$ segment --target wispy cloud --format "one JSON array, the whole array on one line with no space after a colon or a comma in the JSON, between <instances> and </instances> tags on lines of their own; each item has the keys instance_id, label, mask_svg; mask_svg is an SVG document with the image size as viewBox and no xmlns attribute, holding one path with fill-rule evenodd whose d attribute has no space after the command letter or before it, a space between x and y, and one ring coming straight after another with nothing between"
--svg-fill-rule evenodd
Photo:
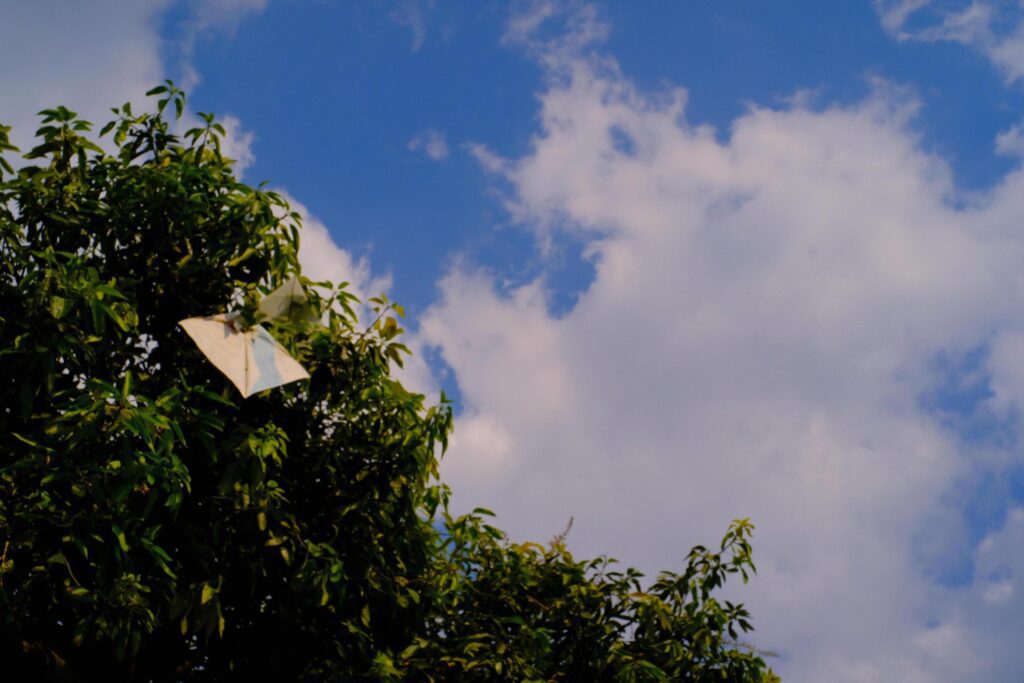
<instances>
[{"instance_id":1,"label":"wispy cloud","mask_svg":"<svg viewBox=\"0 0 1024 683\"><path fill-rule=\"evenodd\" d=\"M530 0L516 5L506 22L502 40L503 44L524 50L545 66L551 76L558 75L561 67L571 64L572 58L581 56L585 51L604 42L610 30L610 25L600 17L596 6L576 0L568 0L561 2L554 0Z\"/></svg>"},{"instance_id":2,"label":"wispy cloud","mask_svg":"<svg viewBox=\"0 0 1024 683\"><path fill-rule=\"evenodd\" d=\"M251 14L258 14L264 11L268 4L268 0L194 0L190 3L192 10L190 18L196 31L219 30L234 30L242 19Z\"/></svg>"},{"instance_id":3,"label":"wispy cloud","mask_svg":"<svg viewBox=\"0 0 1024 683\"><path fill-rule=\"evenodd\" d=\"M932 0L875 0L875 6L880 16L882 23L886 30L895 33L901 31L908 18L912 13L928 4Z\"/></svg>"},{"instance_id":4,"label":"wispy cloud","mask_svg":"<svg viewBox=\"0 0 1024 683\"><path fill-rule=\"evenodd\" d=\"M194 60L196 43L203 38L218 34L233 35L242 20L251 15L258 15L266 9L269 0L189 0L188 5L189 10L180 27L180 37L177 45L179 61L177 68L180 74L181 86L187 91L193 90L200 80L200 75L195 65Z\"/></svg>"},{"instance_id":5,"label":"wispy cloud","mask_svg":"<svg viewBox=\"0 0 1024 683\"><path fill-rule=\"evenodd\" d=\"M962 0L952 3L937 3L933 0L876 0L875 4L885 29L900 39L931 42L942 41L958 42L981 52L1002 72L1007 82L1012 83L1024 78L1024 13L1019 3L995 2L988 0Z\"/></svg>"},{"instance_id":6,"label":"wispy cloud","mask_svg":"<svg viewBox=\"0 0 1024 683\"><path fill-rule=\"evenodd\" d=\"M410 151L421 152L434 161L441 161L449 157L449 150L446 138L443 132L435 129L426 129L416 134L407 144L407 147Z\"/></svg>"},{"instance_id":7,"label":"wispy cloud","mask_svg":"<svg viewBox=\"0 0 1024 683\"><path fill-rule=\"evenodd\" d=\"M398 24L407 28L411 31L412 38L410 46L410 50L415 53L424 45L427 37L427 14L434 9L434 0L403 0L399 6L389 14L391 20Z\"/></svg>"}]
</instances>

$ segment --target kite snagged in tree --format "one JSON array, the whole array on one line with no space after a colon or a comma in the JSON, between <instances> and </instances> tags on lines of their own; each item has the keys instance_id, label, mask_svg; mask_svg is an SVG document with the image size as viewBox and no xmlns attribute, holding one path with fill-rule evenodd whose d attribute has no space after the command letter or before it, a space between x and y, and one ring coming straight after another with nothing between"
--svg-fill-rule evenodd
<instances>
[{"instance_id":1,"label":"kite snagged in tree","mask_svg":"<svg viewBox=\"0 0 1024 683\"><path fill-rule=\"evenodd\" d=\"M202 352L239 390L245 398L262 390L309 378L309 374L263 327L257 325L243 331L231 313L212 316L189 318L178 323L193 340ZM309 305L304 290L295 276L265 297L258 306L259 310L270 319L303 320L309 321L319 319Z\"/></svg>"},{"instance_id":2,"label":"kite snagged in tree","mask_svg":"<svg viewBox=\"0 0 1024 683\"><path fill-rule=\"evenodd\" d=\"M264 314L268 319L277 320L283 319L293 322L315 322L319 320L319 314L310 304L304 290L297 277L293 275L289 280L262 299L258 305L258 310Z\"/></svg>"}]
</instances>

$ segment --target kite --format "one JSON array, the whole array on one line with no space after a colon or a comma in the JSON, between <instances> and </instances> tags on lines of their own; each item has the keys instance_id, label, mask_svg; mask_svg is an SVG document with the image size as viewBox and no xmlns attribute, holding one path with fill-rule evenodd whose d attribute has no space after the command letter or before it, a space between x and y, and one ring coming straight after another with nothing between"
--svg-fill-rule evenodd
<instances>
[{"instance_id":1,"label":"kite","mask_svg":"<svg viewBox=\"0 0 1024 683\"><path fill-rule=\"evenodd\" d=\"M270 319L277 320L283 319L293 322L315 322L319 320L319 315L310 304L304 290L297 277L293 275L289 280L262 299L258 305L258 310Z\"/></svg>"},{"instance_id":2,"label":"kite","mask_svg":"<svg viewBox=\"0 0 1024 683\"><path fill-rule=\"evenodd\" d=\"M236 321L234 314L220 314L212 316L189 318L178 322L212 364L226 376L245 397L266 389L309 378L307 371L260 324L243 331ZM259 310L270 320L308 320L317 319L300 284L295 276L265 297L259 304Z\"/></svg>"}]
</instances>

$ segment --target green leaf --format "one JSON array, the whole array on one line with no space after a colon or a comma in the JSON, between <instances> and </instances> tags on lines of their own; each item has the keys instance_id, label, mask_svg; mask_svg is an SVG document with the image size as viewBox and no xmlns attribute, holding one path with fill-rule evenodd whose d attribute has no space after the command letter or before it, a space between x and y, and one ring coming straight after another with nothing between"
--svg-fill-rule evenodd
<instances>
[{"instance_id":1,"label":"green leaf","mask_svg":"<svg viewBox=\"0 0 1024 683\"><path fill-rule=\"evenodd\" d=\"M55 296L51 296L50 301L50 313L52 317L59 320L65 316L71 308L71 301L65 297Z\"/></svg>"},{"instance_id":2,"label":"green leaf","mask_svg":"<svg viewBox=\"0 0 1024 683\"><path fill-rule=\"evenodd\" d=\"M115 524L111 528L121 550L127 553L130 549L124 533L120 527Z\"/></svg>"},{"instance_id":3,"label":"green leaf","mask_svg":"<svg viewBox=\"0 0 1024 683\"><path fill-rule=\"evenodd\" d=\"M19 434L15 432L9 433L15 438L20 441L30 446L37 448L41 447L39 443Z\"/></svg>"},{"instance_id":4,"label":"green leaf","mask_svg":"<svg viewBox=\"0 0 1024 683\"><path fill-rule=\"evenodd\" d=\"M247 260L257 253L257 249L253 247L249 247L243 251L243 253L227 262L227 265L232 267L238 265L243 262Z\"/></svg>"}]
</instances>

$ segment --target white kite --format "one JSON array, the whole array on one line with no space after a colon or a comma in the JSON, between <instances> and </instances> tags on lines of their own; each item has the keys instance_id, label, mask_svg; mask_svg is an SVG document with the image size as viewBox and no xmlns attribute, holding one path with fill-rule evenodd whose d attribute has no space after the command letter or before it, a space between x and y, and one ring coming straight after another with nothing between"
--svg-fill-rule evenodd
<instances>
[{"instance_id":1,"label":"white kite","mask_svg":"<svg viewBox=\"0 0 1024 683\"><path fill-rule=\"evenodd\" d=\"M257 325L243 331L230 313L211 316L188 318L178 323L193 340L202 352L238 389L246 397L266 389L309 378L309 373L261 326ZM295 276L263 299L259 305L259 310L270 319L315 319L308 306L306 294Z\"/></svg>"},{"instance_id":2,"label":"white kite","mask_svg":"<svg viewBox=\"0 0 1024 683\"><path fill-rule=\"evenodd\" d=\"M264 314L268 319L281 320L314 322L320 319L317 313L310 306L305 292L297 277L293 275L289 280L262 299L258 305L258 310Z\"/></svg>"}]
</instances>

